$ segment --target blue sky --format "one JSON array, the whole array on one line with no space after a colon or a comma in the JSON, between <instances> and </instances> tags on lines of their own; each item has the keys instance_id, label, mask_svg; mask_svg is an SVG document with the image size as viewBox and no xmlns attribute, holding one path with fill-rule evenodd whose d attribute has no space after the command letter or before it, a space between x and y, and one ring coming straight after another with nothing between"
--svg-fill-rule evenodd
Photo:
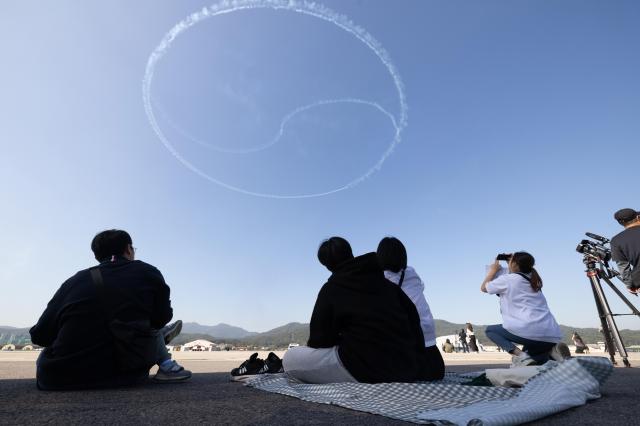
<instances>
[{"instance_id":1,"label":"blue sky","mask_svg":"<svg viewBox=\"0 0 640 426\"><path fill-rule=\"evenodd\" d=\"M612 236L620 230L612 217L617 208L638 206L637 163L640 152L639 5L632 1L384 1L328 0L322 3L364 28L387 50L404 83L409 119L396 148L380 170L353 188L318 198L276 199L245 195L216 185L187 169L163 146L150 124L143 105L142 84L148 57L172 26L211 2L3 2L0 6L0 114L2 121L0 180L2 243L0 247L1 325L32 326L59 285L72 274L93 264L89 243L97 231L115 227L130 231L140 259L158 266L171 286L175 317L207 324L225 322L259 332L293 321L308 322L317 292L328 275L315 256L319 241L335 234L349 238L356 253L373 251L381 237L394 234L406 244L410 261L427 284L425 293L435 317L454 322L500 323L497 299L479 292L485 266L499 252L525 249L535 255L551 310L562 325L596 326L598 322L592 295L575 247L586 231ZM344 103L314 107L292 117L276 145L253 153L223 153L194 142L193 138L222 150L249 149L273 140L285 116L296 108L326 99L359 98L377 103L398 119L401 106L389 71L364 44L331 23L289 11L250 10L209 18L181 34L157 65L150 96L172 121L157 119L176 151L213 178L255 192L298 194L328 191L358 178L379 160L393 139L395 129L388 118L372 106ZM620 318L621 327L639 329L638 318ZM614 310L624 308L610 295Z\"/></svg>"}]
</instances>

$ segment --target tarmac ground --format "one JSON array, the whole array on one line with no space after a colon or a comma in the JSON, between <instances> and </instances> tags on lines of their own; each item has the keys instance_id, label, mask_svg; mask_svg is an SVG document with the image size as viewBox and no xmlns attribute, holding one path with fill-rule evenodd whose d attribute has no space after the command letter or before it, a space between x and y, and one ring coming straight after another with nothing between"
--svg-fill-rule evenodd
<instances>
[{"instance_id":1,"label":"tarmac ground","mask_svg":"<svg viewBox=\"0 0 640 426\"><path fill-rule=\"evenodd\" d=\"M306 402L294 398L253 389L229 380L228 372L249 356L250 352L190 353L174 354L174 358L195 373L190 382L173 385L161 385L150 382L140 387L105 390L66 392L45 392L37 390L35 384L35 359L38 353L0 353L0 425L44 424L169 424L302 425L340 424L345 425L389 425L406 423L371 414L349 410L340 407ZM640 424L637 397L640 390L640 368L618 367L601 390L602 398L529 424L534 425L623 425ZM481 353L477 354L445 354L446 370L457 372L506 367L508 356L503 353ZM640 354L633 354L630 358L632 365L640 366Z\"/></svg>"}]
</instances>

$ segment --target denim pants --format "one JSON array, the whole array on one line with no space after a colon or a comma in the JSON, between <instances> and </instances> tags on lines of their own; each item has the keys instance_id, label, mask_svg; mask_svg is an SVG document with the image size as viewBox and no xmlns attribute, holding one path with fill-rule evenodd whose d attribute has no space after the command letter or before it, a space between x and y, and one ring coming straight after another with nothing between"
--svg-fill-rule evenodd
<instances>
[{"instance_id":1,"label":"denim pants","mask_svg":"<svg viewBox=\"0 0 640 426\"><path fill-rule=\"evenodd\" d=\"M527 353L533 360L540 364L547 362L550 359L549 352L555 345L555 343L538 341L532 340L515 335L506 330L501 324L487 326L485 333L487 337L505 351L509 352L513 351L516 347L514 343L522 344L523 346L522 351Z\"/></svg>"},{"instance_id":2,"label":"denim pants","mask_svg":"<svg viewBox=\"0 0 640 426\"><path fill-rule=\"evenodd\" d=\"M165 337L169 331L169 326L166 326L159 330L157 344L157 365L161 364L165 361L171 358L171 356L168 351L166 346Z\"/></svg>"}]
</instances>

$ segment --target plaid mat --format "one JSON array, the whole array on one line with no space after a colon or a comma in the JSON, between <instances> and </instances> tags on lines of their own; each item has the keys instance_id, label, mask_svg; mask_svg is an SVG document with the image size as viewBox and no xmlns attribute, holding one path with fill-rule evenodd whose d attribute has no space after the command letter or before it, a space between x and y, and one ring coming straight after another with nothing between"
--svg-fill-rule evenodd
<instances>
[{"instance_id":1,"label":"plaid mat","mask_svg":"<svg viewBox=\"0 0 640 426\"><path fill-rule=\"evenodd\" d=\"M602 357L579 357L560 363L548 362L539 374L531 379L520 389L496 387L468 386L463 384L484 372L461 374L447 373L442 381L423 383L390 383L376 384L354 383L319 384L303 384L289 378L284 374L258 375L247 380L244 384L266 391L291 396L307 401L334 405L415 423L443 425L510 425L528 422L577 406L585 404L587 400L598 398L600 386L614 370L610 361Z\"/></svg>"}]
</instances>

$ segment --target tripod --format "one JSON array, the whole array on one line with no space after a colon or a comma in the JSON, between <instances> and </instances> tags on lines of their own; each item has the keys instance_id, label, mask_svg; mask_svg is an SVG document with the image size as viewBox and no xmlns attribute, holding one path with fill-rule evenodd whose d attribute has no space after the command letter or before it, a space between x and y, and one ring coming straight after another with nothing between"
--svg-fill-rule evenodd
<instances>
[{"instance_id":1,"label":"tripod","mask_svg":"<svg viewBox=\"0 0 640 426\"><path fill-rule=\"evenodd\" d=\"M620 274L611 268L606 260L589 253L584 253L583 263L587 266L586 273L590 281L605 340L606 350L609 354L612 363L616 365L615 355L616 349L622 358L623 362L626 367L630 367L628 355L613 316L630 315L636 315L640 317L640 312L611 281L611 278L616 277ZM612 313L601 284L600 280L605 281L609 286L621 299L631 309L632 313L626 314L616 314Z\"/></svg>"}]
</instances>

